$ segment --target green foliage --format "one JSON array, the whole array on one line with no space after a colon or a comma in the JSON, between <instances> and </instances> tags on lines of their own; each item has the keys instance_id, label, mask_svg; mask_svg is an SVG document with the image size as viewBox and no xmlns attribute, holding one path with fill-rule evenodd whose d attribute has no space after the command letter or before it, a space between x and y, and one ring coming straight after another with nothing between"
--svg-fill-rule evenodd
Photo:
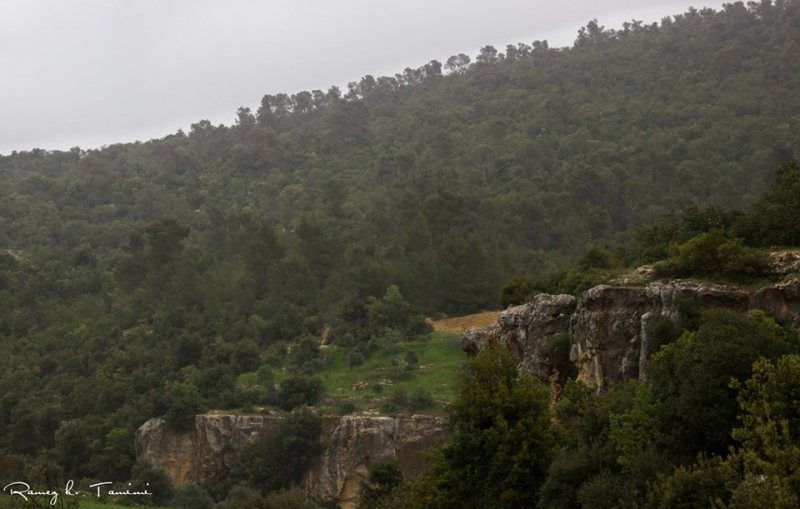
<instances>
[{"instance_id":1,"label":"green foliage","mask_svg":"<svg viewBox=\"0 0 800 509\"><path fill-rule=\"evenodd\" d=\"M800 245L800 227L798 219L800 215L800 162L793 160L784 164L777 170L774 183L769 190L755 201L737 226L742 235L753 245L762 246L795 246Z\"/></svg>"},{"instance_id":2,"label":"green foliage","mask_svg":"<svg viewBox=\"0 0 800 509\"><path fill-rule=\"evenodd\" d=\"M742 445L732 460L740 462L742 478L732 491L732 507L792 507L800 504L800 409L797 404L800 390L800 356L796 354L781 357L774 363L762 358L754 363L752 376L742 387L738 399L742 414L741 418L742 426L734 431L734 436Z\"/></svg>"},{"instance_id":3,"label":"green foliage","mask_svg":"<svg viewBox=\"0 0 800 509\"><path fill-rule=\"evenodd\" d=\"M433 407L435 403L430 393L427 389L421 387L414 390L409 399L408 408L412 411L418 411L427 410Z\"/></svg>"},{"instance_id":4,"label":"green foliage","mask_svg":"<svg viewBox=\"0 0 800 509\"><path fill-rule=\"evenodd\" d=\"M256 491L241 485L237 485L230 490L226 499L216 505L216 509L240 509L244 508L253 509L316 509L317 505L305 498L299 489L294 488L272 491L264 495Z\"/></svg>"},{"instance_id":5,"label":"green foliage","mask_svg":"<svg viewBox=\"0 0 800 509\"><path fill-rule=\"evenodd\" d=\"M449 408L450 440L440 453L431 458L432 464L427 472L412 482L393 503L392 507L407 505L411 507L533 507L536 503L540 486L550 461L553 439L550 428L547 387L534 379L518 375L514 357L503 348L495 346L480 352L456 378L455 397Z\"/></svg>"},{"instance_id":6,"label":"green foliage","mask_svg":"<svg viewBox=\"0 0 800 509\"><path fill-rule=\"evenodd\" d=\"M170 505L176 509L214 509L214 502L208 494L201 488L193 484L189 484L175 489Z\"/></svg>"},{"instance_id":7,"label":"green foliage","mask_svg":"<svg viewBox=\"0 0 800 509\"><path fill-rule=\"evenodd\" d=\"M422 317L413 313L410 305L403 297L398 286L393 284L388 287L382 299L369 298L365 307L368 326L374 335L386 335L388 331L396 330L405 335L413 335L426 333L432 331Z\"/></svg>"},{"instance_id":8,"label":"green foliage","mask_svg":"<svg viewBox=\"0 0 800 509\"><path fill-rule=\"evenodd\" d=\"M615 496L620 499L631 498L631 475L622 476L618 458L619 454L610 438L611 432L610 416L626 411L633 405L636 385L632 383L613 387L599 395L596 389L576 381L568 381L562 396L555 406L555 435L557 439L557 449L540 492L539 508L546 509L581 507L580 495L586 496L601 487L601 481L609 476L617 476ZM584 484L592 481L593 486L582 491Z\"/></svg>"},{"instance_id":9,"label":"green foliage","mask_svg":"<svg viewBox=\"0 0 800 509\"><path fill-rule=\"evenodd\" d=\"M655 509L691 508L726 507L730 499L730 489L731 473L718 456L708 458L701 456L692 466L679 466L669 475L661 474L651 486L647 494L647 507Z\"/></svg>"},{"instance_id":10,"label":"green foliage","mask_svg":"<svg viewBox=\"0 0 800 509\"><path fill-rule=\"evenodd\" d=\"M592 269L607 269L611 268L613 264L611 254L595 246L588 249L578 262L577 267L579 271L588 271Z\"/></svg>"},{"instance_id":11,"label":"green foliage","mask_svg":"<svg viewBox=\"0 0 800 509\"><path fill-rule=\"evenodd\" d=\"M559 379L563 381L573 378L577 373L574 365L570 359L571 337L566 332L552 335L544 346L544 352L547 357L559 374Z\"/></svg>"},{"instance_id":12,"label":"green foliage","mask_svg":"<svg viewBox=\"0 0 800 509\"><path fill-rule=\"evenodd\" d=\"M396 460L388 459L373 463L370 467L367 480L360 483L358 509L374 509L378 507L385 498L398 486L402 483L403 479L400 467Z\"/></svg>"},{"instance_id":13,"label":"green foliage","mask_svg":"<svg viewBox=\"0 0 800 509\"><path fill-rule=\"evenodd\" d=\"M612 507L621 507L620 503L624 498L624 493L623 489L624 483L620 476L611 473L607 471L602 471L581 485L577 493L577 499L582 509L602 509Z\"/></svg>"},{"instance_id":14,"label":"green foliage","mask_svg":"<svg viewBox=\"0 0 800 509\"><path fill-rule=\"evenodd\" d=\"M164 505L172 498L174 491L171 480L162 470L154 467L145 461L138 460L132 469L130 483L130 487L131 491L142 491L146 490L153 494L147 501L157 505Z\"/></svg>"},{"instance_id":15,"label":"green foliage","mask_svg":"<svg viewBox=\"0 0 800 509\"><path fill-rule=\"evenodd\" d=\"M632 408L621 414L611 414L610 419L610 438L619 454L617 461L625 473L630 474L637 461L645 452L656 444L660 443L664 440L660 435L660 429L656 405L653 400L649 387L643 386L637 391Z\"/></svg>"},{"instance_id":16,"label":"green foliage","mask_svg":"<svg viewBox=\"0 0 800 509\"><path fill-rule=\"evenodd\" d=\"M517 277L508 282L501 290L501 303L503 308L507 308L511 306L519 305L529 301L537 291L536 283L533 279L525 277Z\"/></svg>"},{"instance_id":17,"label":"green foliage","mask_svg":"<svg viewBox=\"0 0 800 509\"><path fill-rule=\"evenodd\" d=\"M701 458L691 467L679 467L669 476L661 475L648 492L649 507L659 508L686 507L704 507L713 502L716 507L739 508L762 507L796 507L800 501L800 449L798 442L800 419L797 402L800 379L800 356L793 354L778 358L775 362L762 358L753 363L752 375L745 383L735 382L732 387L738 388L741 426L733 430L733 436L739 443L738 448L731 448L727 457Z\"/></svg>"},{"instance_id":18,"label":"green foliage","mask_svg":"<svg viewBox=\"0 0 800 509\"><path fill-rule=\"evenodd\" d=\"M260 436L256 442L245 447L240 461L238 476L247 481L250 486L264 493L275 490L286 489L300 482L302 476L315 458L322 452L323 448L320 440L321 428L321 418L308 409L301 409L291 413L283 423L277 437Z\"/></svg>"},{"instance_id":19,"label":"green foliage","mask_svg":"<svg viewBox=\"0 0 800 509\"><path fill-rule=\"evenodd\" d=\"M690 461L700 452L723 454L731 444L730 430L736 425L737 407L735 392L729 387L730 379L744 380L750 377L752 363L760 357L774 359L797 348L796 342L771 319L759 311L748 316L727 310L713 310L705 313L697 332L685 333L676 341L663 347L652 358L648 376L651 384L637 398L638 405L633 412L646 416L652 416L645 427L637 426L646 434L639 437L640 445L659 444L664 453L684 462ZM635 413L627 413L625 419L636 419Z\"/></svg>"},{"instance_id":20,"label":"green foliage","mask_svg":"<svg viewBox=\"0 0 800 509\"><path fill-rule=\"evenodd\" d=\"M313 372L315 367L314 362L319 358L319 342L318 338L306 336L298 340L292 347L289 361L292 368Z\"/></svg>"},{"instance_id":21,"label":"green foliage","mask_svg":"<svg viewBox=\"0 0 800 509\"><path fill-rule=\"evenodd\" d=\"M312 406L318 403L322 396L323 392L323 383L317 378L304 375L292 375L281 382L277 397L277 405L284 410L291 410L302 405L308 405Z\"/></svg>"},{"instance_id":22,"label":"green foliage","mask_svg":"<svg viewBox=\"0 0 800 509\"><path fill-rule=\"evenodd\" d=\"M649 351L652 353L657 353L662 346L670 344L680 336L681 328L670 319L662 315L651 315L647 320L645 327L645 332L647 339Z\"/></svg>"},{"instance_id":23,"label":"green foliage","mask_svg":"<svg viewBox=\"0 0 800 509\"><path fill-rule=\"evenodd\" d=\"M195 384L172 382L167 385L164 392L164 398L167 403L167 409L164 416L166 422L169 427L176 431L187 431L193 427L195 422L195 416L203 411L202 399Z\"/></svg>"},{"instance_id":24,"label":"green foliage","mask_svg":"<svg viewBox=\"0 0 800 509\"><path fill-rule=\"evenodd\" d=\"M695 276L722 277L741 280L746 280L765 276L768 272L768 260L766 254L751 248L745 247L741 239L732 238L721 231L717 230L701 234L676 247L675 251L666 262L656 264L655 268L657 276Z\"/></svg>"},{"instance_id":25,"label":"green foliage","mask_svg":"<svg viewBox=\"0 0 800 509\"><path fill-rule=\"evenodd\" d=\"M265 495L263 499L263 505L259 507L265 509L315 509L317 506L305 497L299 489L285 489L271 492Z\"/></svg>"}]
</instances>

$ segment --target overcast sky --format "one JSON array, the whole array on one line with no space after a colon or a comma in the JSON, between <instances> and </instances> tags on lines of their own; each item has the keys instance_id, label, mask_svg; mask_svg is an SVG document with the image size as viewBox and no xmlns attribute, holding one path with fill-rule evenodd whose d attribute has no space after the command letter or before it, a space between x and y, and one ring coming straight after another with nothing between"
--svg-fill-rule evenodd
<instances>
[{"instance_id":1,"label":"overcast sky","mask_svg":"<svg viewBox=\"0 0 800 509\"><path fill-rule=\"evenodd\" d=\"M257 107L263 94L328 88L355 80L366 74L389 75L461 52L474 56L482 45L490 44L500 49L511 43L546 39L554 46L572 45L578 28L594 17L604 26L617 29L623 21L635 19L651 22L685 10L690 6L719 8L723 1L621 0L229 0L0 0L0 154L37 147L46 149L95 148L111 143L160 138L201 119L230 125L239 106Z\"/></svg>"}]
</instances>

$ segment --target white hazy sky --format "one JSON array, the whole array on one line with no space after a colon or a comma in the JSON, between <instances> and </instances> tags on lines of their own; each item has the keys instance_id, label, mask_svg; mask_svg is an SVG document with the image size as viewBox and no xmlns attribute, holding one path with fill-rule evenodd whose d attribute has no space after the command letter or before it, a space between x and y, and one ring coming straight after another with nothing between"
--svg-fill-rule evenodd
<instances>
[{"instance_id":1,"label":"white hazy sky","mask_svg":"<svg viewBox=\"0 0 800 509\"><path fill-rule=\"evenodd\" d=\"M342 86L367 74L388 75L463 51L473 56L487 43L501 49L510 43L547 39L554 46L572 45L578 28L594 17L604 26L617 29L624 21L635 19L651 22L684 11L690 6L719 8L723 2L714 0L514 0L99 0L0 0L0 155L13 150L89 148L115 143L160 138L201 119L230 125L239 106L257 107L263 94L327 88L332 85Z\"/></svg>"}]
</instances>

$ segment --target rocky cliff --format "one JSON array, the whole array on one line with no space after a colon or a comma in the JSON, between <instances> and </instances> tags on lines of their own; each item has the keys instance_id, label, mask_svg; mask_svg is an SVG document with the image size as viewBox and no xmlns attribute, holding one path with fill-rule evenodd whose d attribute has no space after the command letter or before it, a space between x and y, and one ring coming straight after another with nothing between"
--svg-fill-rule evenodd
<instances>
[{"instance_id":1,"label":"rocky cliff","mask_svg":"<svg viewBox=\"0 0 800 509\"><path fill-rule=\"evenodd\" d=\"M359 483L366 478L370 464L379 459L396 458L406 479L418 474L425 466L421 451L443 445L447 437L443 419L435 416L417 415L406 417L352 416L323 416L323 437L328 447L307 474L302 485L310 497L326 504L337 503L344 508L356 507ZM137 458L146 460L165 471L175 484L203 483L227 478L236 467L244 445L265 434L270 437L277 436L283 420L282 416L250 416L219 414L206 414L196 416L194 429L184 433L178 433L168 429L161 418L150 419L137 430L135 443Z\"/></svg>"},{"instance_id":2,"label":"rocky cliff","mask_svg":"<svg viewBox=\"0 0 800 509\"><path fill-rule=\"evenodd\" d=\"M577 378L600 388L608 384L644 376L646 364L654 348L647 336L648 322L659 316L676 323L686 318L687 309L699 310L717 307L746 311L758 309L800 327L800 279L793 280L753 291L723 285L685 281L655 282L645 286L599 285L584 292L577 301L568 295L538 295L527 304L510 308L501 313L498 324L488 328L468 330L462 336L462 346L467 353L474 354L492 340L498 340L520 358L520 370L551 382L565 371L554 347L565 334L569 343L569 361L577 371Z\"/></svg>"}]
</instances>

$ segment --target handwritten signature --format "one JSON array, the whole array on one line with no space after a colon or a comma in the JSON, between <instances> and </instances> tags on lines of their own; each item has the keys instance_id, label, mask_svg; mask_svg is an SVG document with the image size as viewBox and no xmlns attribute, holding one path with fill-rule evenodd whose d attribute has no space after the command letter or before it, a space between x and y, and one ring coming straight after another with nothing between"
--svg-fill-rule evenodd
<instances>
[{"instance_id":1,"label":"handwritten signature","mask_svg":"<svg viewBox=\"0 0 800 509\"><path fill-rule=\"evenodd\" d=\"M73 480L68 480L63 490L49 489L44 490L34 489L27 483L22 481L18 481L12 482L3 487L3 492L7 492L10 496L19 496L28 502L29 497L49 497L49 505L56 506L60 495L67 496L76 496L83 493L75 489L75 484ZM110 481L93 483L89 486L96 494L98 498L105 494L109 496L150 496L153 494L146 488L141 491L129 488L122 491L110 489L106 488L114 483ZM128 482L128 487L132 484ZM149 486L148 482L145 486Z\"/></svg>"}]
</instances>

